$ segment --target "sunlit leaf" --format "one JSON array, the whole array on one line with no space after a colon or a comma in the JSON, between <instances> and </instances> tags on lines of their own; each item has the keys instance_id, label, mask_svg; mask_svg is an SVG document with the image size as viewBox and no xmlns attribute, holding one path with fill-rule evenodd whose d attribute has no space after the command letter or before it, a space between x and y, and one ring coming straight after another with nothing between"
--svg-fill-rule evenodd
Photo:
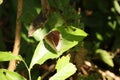
<instances>
[{"instance_id":1,"label":"sunlit leaf","mask_svg":"<svg viewBox=\"0 0 120 80\"><path fill-rule=\"evenodd\" d=\"M58 29L62 29L63 30L64 29L65 29L67 33L77 36L87 36L87 33L81 29L76 28L72 26L68 26L67 28L63 28L63 29L61 27L58 27Z\"/></svg>"},{"instance_id":2,"label":"sunlit leaf","mask_svg":"<svg viewBox=\"0 0 120 80\"><path fill-rule=\"evenodd\" d=\"M44 28L40 28L36 30L33 34L33 37L38 41L42 40L45 36L47 33L47 31L45 27Z\"/></svg>"},{"instance_id":3,"label":"sunlit leaf","mask_svg":"<svg viewBox=\"0 0 120 80\"><path fill-rule=\"evenodd\" d=\"M64 56L58 60L57 63L56 67L57 71L61 70L65 65L69 63L70 59L70 57L68 56Z\"/></svg>"},{"instance_id":4,"label":"sunlit leaf","mask_svg":"<svg viewBox=\"0 0 120 80\"><path fill-rule=\"evenodd\" d=\"M14 55L10 52L1 52L0 50L0 61L4 61L15 60L22 60L22 57L19 55Z\"/></svg>"},{"instance_id":5,"label":"sunlit leaf","mask_svg":"<svg viewBox=\"0 0 120 80\"><path fill-rule=\"evenodd\" d=\"M103 38L101 34L100 33L96 33L96 36L98 40L103 41Z\"/></svg>"},{"instance_id":6,"label":"sunlit leaf","mask_svg":"<svg viewBox=\"0 0 120 80\"><path fill-rule=\"evenodd\" d=\"M64 27L59 27L52 30L58 30L61 34L61 50L57 52L52 49L46 44L45 44L44 40L41 40L36 49L33 56L31 63L30 68L32 68L34 64L43 64L46 60L50 59L57 58L61 55L63 55L61 54L73 47L79 43L77 42L84 40L82 39L88 35L83 31L77 28L76 29L75 27L76 31L72 30L68 30ZM72 28L74 28L73 26Z\"/></svg>"},{"instance_id":7,"label":"sunlit leaf","mask_svg":"<svg viewBox=\"0 0 120 80\"><path fill-rule=\"evenodd\" d=\"M120 14L120 6L117 0L114 0L114 6L117 12Z\"/></svg>"},{"instance_id":8,"label":"sunlit leaf","mask_svg":"<svg viewBox=\"0 0 120 80\"><path fill-rule=\"evenodd\" d=\"M10 71L5 69L0 69L0 80L28 80L26 79L22 76L19 74L15 72Z\"/></svg>"},{"instance_id":9,"label":"sunlit leaf","mask_svg":"<svg viewBox=\"0 0 120 80\"><path fill-rule=\"evenodd\" d=\"M37 80L41 80L41 77L38 77Z\"/></svg>"},{"instance_id":10,"label":"sunlit leaf","mask_svg":"<svg viewBox=\"0 0 120 80\"><path fill-rule=\"evenodd\" d=\"M110 66L113 67L114 65L112 58L112 57L109 52L105 51L107 50L97 49L99 50L96 50L97 55L101 58L101 60Z\"/></svg>"},{"instance_id":11,"label":"sunlit leaf","mask_svg":"<svg viewBox=\"0 0 120 80\"><path fill-rule=\"evenodd\" d=\"M64 57L63 55L63 57L59 59L56 66L57 72L56 74L52 76L49 80L64 80L69 77L75 73L77 69L76 68L74 64L73 66L73 64L69 62L70 57L68 56Z\"/></svg>"}]
</instances>

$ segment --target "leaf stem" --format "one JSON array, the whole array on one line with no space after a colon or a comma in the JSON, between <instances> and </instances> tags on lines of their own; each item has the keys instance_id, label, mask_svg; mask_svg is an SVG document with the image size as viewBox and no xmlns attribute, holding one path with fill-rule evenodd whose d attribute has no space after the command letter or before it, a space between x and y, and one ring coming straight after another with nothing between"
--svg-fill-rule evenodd
<instances>
[{"instance_id":1,"label":"leaf stem","mask_svg":"<svg viewBox=\"0 0 120 80\"><path fill-rule=\"evenodd\" d=\"M28 71L28 74L29 80L31 80L31 69L28 68L28 66L24 60L22 60L24 64Z\"/></svg>"}]
</instances>

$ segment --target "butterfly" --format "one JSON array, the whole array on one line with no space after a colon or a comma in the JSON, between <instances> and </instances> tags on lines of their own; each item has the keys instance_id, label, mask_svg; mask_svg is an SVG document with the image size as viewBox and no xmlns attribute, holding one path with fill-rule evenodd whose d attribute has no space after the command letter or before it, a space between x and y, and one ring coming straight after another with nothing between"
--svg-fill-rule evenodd
<instances>
[{"instance_id":1,"label":"butterfly","mask_svg":"<svg viewBox=\"0 0 120 80\"><path fill-rule=\"evenodd\" d=\"M41 12L30 25L28 33L28 36L32 36L35 31L39 28L44 27L44 26L47 21L47 17L42 14L44 13Z\"/></svg>"},{"instance_id":2,"label":"butterfly","mask_svg":"<svg viewBox=\"0 0 120 80\"><path fill-rule=\"evenodd\" d=\"M55 30L50 32L44 37L46 43L53 49L58 52L61 50L61 35L59 31Z\"/></svg>"}]
</instances>

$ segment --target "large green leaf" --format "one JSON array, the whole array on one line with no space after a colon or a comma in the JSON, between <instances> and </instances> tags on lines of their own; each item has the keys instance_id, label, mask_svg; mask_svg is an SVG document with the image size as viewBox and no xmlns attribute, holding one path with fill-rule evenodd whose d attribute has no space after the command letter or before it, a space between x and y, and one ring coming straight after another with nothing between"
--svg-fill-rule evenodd
<instances>
[{"instance_id":1,"label":"large green leaf","mask_svg":"<svg viewBox=\"0 0 120 80\"><path fill-rule=\"evenodd\" d=\"M101 58L101 60L110 66L113 67L114 65L112 58L112 57L109 52L105 51L107 50L97 49L99 50L96 50L97 55Z\"/></svg>"},{"instance_id":2,"label":"large green leaf","mask_svg":"<svg viewBox=\"0 0 120 80\"><path fill-rule=\"evenodd\" d=\"M72 28L68 29L67 27L67 29L64 27L58 27L53 30L57 30L60 31L61 35L62 39L61 37L62 41L61 39L61 44L62 46L60 51L58 52L56 52L50 49L50 47L47 47L45 43L44 44L44 40L41 40L36 49L33 56L30 66L30 68L32 68L34 64L43 64L46 60L52 58L50 59L57 58L61 55L62 55L62 53L68 50L78 44L79 41L82 41L85 36L87 36L87 34L83 31L77 28L69 26ZM70 30L70 29L74 29L75 30Z\"/></svg>"},{"instance_id":3,"label":"large green leaf","mask_svg":"<svg viewBox=\"0 0 120 80\"><path fill-rule=\"evenodd\" d=\"M58 72L49 79L52 80L64 80L69 77L76 72L77 68L76 70L75 64L74 66L73 64L69 62L70 58L69 56L64 57L63 55L63 57L59 59L56 66L57 71Z\"/></svg>"},{"instance_id":4,"label":"large green leaf","mask_svg":"<svg viewBox=\"0 0 120 80\"><path fill-rule=\"evenodd\" d=\"M10 52L1 52L0 50L0 61L4 61L15 60L22 60L22 57L19 55L14 55Z\"/></svg>"},{"instance_id":5,"label":"large green leaf","mask_svg":"<svg viewBox=\"0 0 120 80\"><path fill-rule=\"evenodd\" d=\"M5 69L0 69L0 80L28 80L26 79L22 76L19 74L15 72L10 71Z\"/></svg>"}]
</instances>

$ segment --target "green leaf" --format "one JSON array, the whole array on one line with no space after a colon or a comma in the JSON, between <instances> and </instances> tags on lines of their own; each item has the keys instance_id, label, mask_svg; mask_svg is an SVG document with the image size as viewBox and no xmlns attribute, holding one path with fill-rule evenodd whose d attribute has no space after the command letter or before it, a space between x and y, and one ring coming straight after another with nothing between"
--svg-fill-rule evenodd
<instances>
[{"instance_id":1,"label":"green leaf","mask_svg":"<svg viewBox=\"0 0 120 80\"><path fill-rule=\"evenodd\" d=\"M5 69L0 69L0 80L28 80L26 79L22 76L19 74L15 72L10 71Z\"/></svg>"},{"instance_id":2,"label":"green leaf","mask_svg":"<svg viewBox=\"0 0 120 80\"><path fill-rule=\"evenodd\" d=\"M49 19L47 23L47 27L48 25L50 29L51 28L61 26L64 24L64 21L61 15L59 15L61 14L57 12L53 12L53 13L49 15Z\"/></svg>"},{"instance_id":3,"label":"green leaf","mask_svg":"<svg viewBox=\"0 0 120 80\"><path fill-rule=\"evenodd\" d=\"M86 38L87 34L87 33L82 30L72 26L68 26L67 28L58 27L58 30L59 28L62 32L63 29L67 31L67 33L77 36L85 36Z\"/></svg>"},{"instance_id":4,"label":"green leaf","mask_svg":"<svg viewBox=\"0 0 120 80\"><path fill-rule=\"evenodd\" d=\"M64 27L58 27L52 30L58 30L61 34L61 38L62 36L61 40L61 44L62 46L60 51L58 52L56 52L49 47L44 43L44 40L41 40L36 49L33 56L30 66L30 68L32 68L34 64L40 64L40 65L44 63L46 60L50 59L57 58L61 55L63 55L61 54L73 47L79 43L77 42L84 40L82 39L88 35L83 31L77 28L73 27L72 28L76 29L76 31L72 30L69 30Z\"/></svg>"},{"instance_id":5,"label":"green leaf","mask_svg":"<svg viewBox=\"0 0 120 80\"><path fill-rule=\"evenodd\" d=\"M69 62L70 58L69 56L64 57L66 56L63 56L63 57L59 59L56 65L57 73L50 78L49 80L64 80L69 77L75 73L77 69L76 68L74 64L73 66L73 64Z\"/></svg>"},{"instance_id":6,"label":"green leaf","mask_svg":"<svg viewBox=\"0 0 120 80\"><path fill-rule=\"evenodd\" d=\"M58 71L64 67L65 65L69 63L70 59L70 57L68 56L64 56L58 60L56 67L57 71Z\"/></svg>"},{"instance_id":7,"label":"green leaf","mask_svg":"<svg viewBox=\"0 0 120 80\"><path fill-rule=\"evenodd\" d=\"M114 0L114 7L119 14L120 14L120 6L117 0Z\"/></svg>"},{"instance_id":8,"label":"green leaf","mask_svg":"<svg viewBox=\"0 0 120 80\"><path fill-rule=\"evenodd\" d=\"M26 24L30 24L37 16L40 12L41 10L39 1L37 0L33 1L35 0L31 0L27 1L29 0L24 0L23 6L23 10L22 13L23 11L21 18L20 18L23 23Z\"/></svg>"},{"instance_id":9,"label":"green leaf","mask_svg":"<svg viewBox=\"0 0 120 80\"><path fill-rule=\"evenodd\" d=\"M114 65L112 58L112 57L109 52L105 51L107 50L98 49L97 51L96 49L96 53L101 59L101 60L110 66L113 67Z\"/></svg>"},{"instance_id":10,"label":"green leaf","mask_svg":"<svg viewBox=\"0 0 120 80\"><path fill-rule=\"evenodd\" d=\"M41 80L41 79L40 75L37 79L37 80Z\"/></svg>"},{"instance_id":11,"label":"green leaf","mask_svg":"<svg viewBox=\"0 0 120 80\"><path fill-rule=\"evenodd\" d=\"M38 41L42 40L47 33L47 29L44 27L45 28L40 28L36 30L33 34L33 37Z\"/></svg>"},{"instance_id":12,"label":"green leaf","mask_svg":"<svg viewBox=\"0 0 120 80\"><path fill-rule=\"evenodd\" d=\"M65 7L66 8L68 6L69 2L69 0L63 1L65 0L48 0L51 6L55 8L59 9L63 11Z\"/></svg>"},{"instance_id":13,"label":"green leaf","mask_svg":"<svg viewBox=\"0 0 120 80\"><path fill-rule=\"evenodd\" d=\"M103 37L100 33L96 32L96 36L98 40L103 41Z\"/></svg>"},{"instance_id":14,"label":"green leaf","mask_svg":"<svg viewBox=\"0 0 120 80\"><path fill-rule=\"evenodd\" d=\"M1 52L0 50L0 61L4 61L15 60L22 60L22 57L19 55L14 55L10 52Z\"/></svg>"}]
</instances>

